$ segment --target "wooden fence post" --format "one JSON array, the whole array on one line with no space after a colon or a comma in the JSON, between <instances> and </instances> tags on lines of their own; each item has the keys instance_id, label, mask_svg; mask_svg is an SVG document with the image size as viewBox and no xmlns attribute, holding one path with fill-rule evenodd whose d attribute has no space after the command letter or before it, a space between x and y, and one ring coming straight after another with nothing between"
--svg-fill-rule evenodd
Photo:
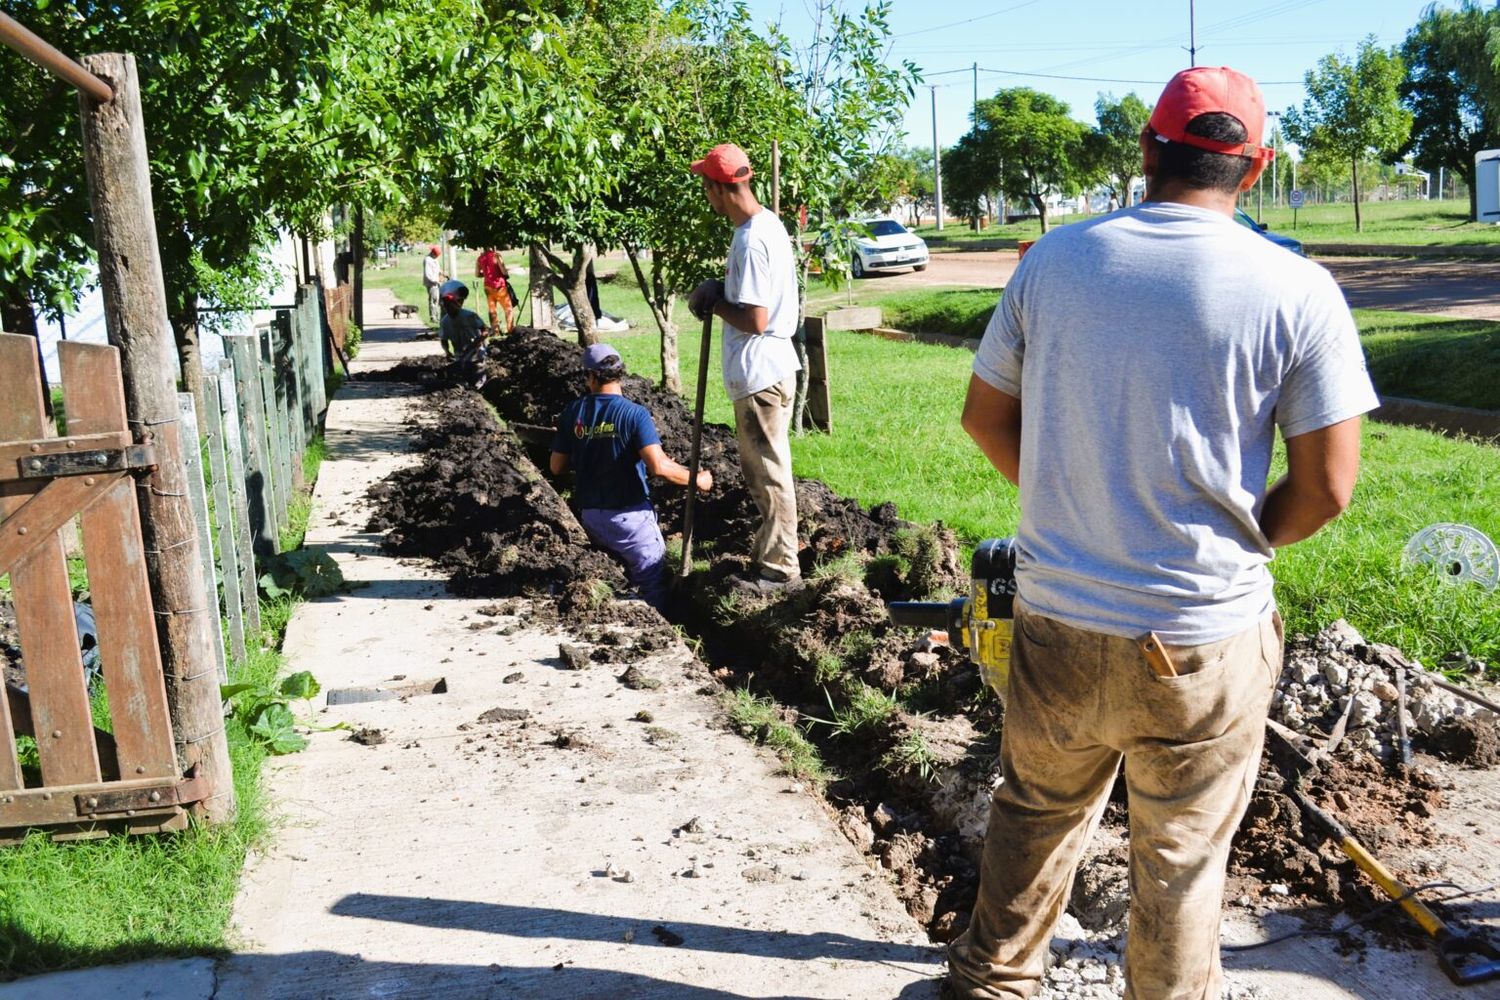
<instances>
[{"instance_id":1,"label":"wooden fence post","mask_svg":"<svg viewBox=\"0 0 1500 1000\"><path fill-rule=\"evenodd\" d=\"M138 438L153 443L158 467L139 487L140 512L178 762L185 770L196 766L209 794L193 809L205 822L223 822L234 814L233 780L212 643L218 626L212 595L206 594L198 567L198 543L188 491L176 397L177 362L168 315L152 205L149 169L135 64L131 55L109 53L84 57L84 67L110 84L115 98L105 103L80 95L83 141L108 337L120 349L129 418Z\"/></svg>"},{"instance_id":2,"label":"wooden fence post","mask_svg":"<svg viewBox=\"0 0 1500 1000\"><path fill-rule=\"evenodd\" d=\"M253 539L253 551L257 559L267 558L279 552L279 536L275 521L275 505L270 453L266 445L265 419L256 338L251 334L224 337L229 346L234 374L234 395L240 416L241 443L246 474L245 478L247 517Z\"/></svg>"},{"instance_id":3,"label":"wooden fence post","mask_svg":"<svg viewBox=\"0 0 1500 1000\"><path fill-rule=\"evenodd\" d=\"M262 328L260 335L260 363L259 370L266 418L264 424L267 437L268 453L273 474L271 478L275 499L275 528L279 546L280 532L287 522L289 498L291 484L290 477L289 449L286 439L286 417L282 399L277 390L276 365L272 327Z\"/></svg>"},{"instance_id":4,"label":"wooden fence post","mask_svg":"<svg viewBox=\"0 0 1500 1000\"><path fill-rule=\"evenodd\" d=\"M218 562L222 587L224 613L228 619L230 650L236 662L243 663L246 655L245 626L241 591L240 554L236 542L234 506L231 501L222 416L219 371L216 367L206 374L203 384L205 407L202 417L202 435L207 447L209 460L208 465L217 533Z\"/></svg>"},{"instance_id":5,"label":"wooden fence post","mask_svg":"<svg viewBox=\"0 0 1500 1000\"><path fill-rule=\"evenodd\" d=\"M233 516L233 528L240 575L239 589L245 630L254 641L259 642L260 624L258 596L258 582L247 492L249 475L245 461L240 406L232 362L226 359L221 362L218 378L221 409L221 420L227 469L226 476Z\"/></svg>"},{"instance_id":6,"label":"wooden fence post","mask_svg":"<svg viewBox=\"0 0 1500 1000\"><path fill-rule=\"evenodd\" d=\"M196 396L192 393L179 393L177 397L188 493L194 516L199 556L199 568L209 605L213 612L214 632L212 648L221 683L227 683L227 666L219 604L218 574L216 570L203 456L202 437L199 430L196 408ZM204 384L200 378L199 388L203 390Z\"/></svg>"}]
</instances>

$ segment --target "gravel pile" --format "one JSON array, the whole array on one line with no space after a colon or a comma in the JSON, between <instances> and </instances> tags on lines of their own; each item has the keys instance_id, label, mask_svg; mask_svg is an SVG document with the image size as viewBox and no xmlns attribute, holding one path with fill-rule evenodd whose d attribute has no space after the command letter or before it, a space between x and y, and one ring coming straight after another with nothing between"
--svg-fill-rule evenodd
<instances>
[{"instance_id":1,"label":"gravel pile","mask_svg":"<svg viewBox=\"0 0 1500 1000\"><path fill-rule=\"evenodd\" d=\"M1400 685L1404 674L1407 729L1412 739L1430 738L1449 720L1495 718L1488 710L1435 685L1438 676L1389 645L1368 643L1350 624L1340 619L1309 640L1294 640L1287 648L1286 662L1272 705L1272 717L1287 726L1322 740L1334 732L1340 720L1346 717L1341 747L1365 751L1386 760L1396 753L1398 705L1401 699ZM1485 664L1468 659L1464 668L1482 672Z\"/></svg>"},{"instance_id":2,"label":"gravel pile","mask_svg":"<svg viewBox=\"0 0 1500 1000\"><path fill-rule=\"evenodd\" d=\"M1036 995L1036 1000L1114 1000L1124 995L1123 962L1124 939L1119 926L1098 932L1091 932L1082 927L1071 914L1063 914L1052 943L1053 963L1044 976L1043 987ZM1221 996L1226 1000L1269 1000L1269 995L1258 987L1243 987L1226 983Z\"/></svg>"}]
</instances>

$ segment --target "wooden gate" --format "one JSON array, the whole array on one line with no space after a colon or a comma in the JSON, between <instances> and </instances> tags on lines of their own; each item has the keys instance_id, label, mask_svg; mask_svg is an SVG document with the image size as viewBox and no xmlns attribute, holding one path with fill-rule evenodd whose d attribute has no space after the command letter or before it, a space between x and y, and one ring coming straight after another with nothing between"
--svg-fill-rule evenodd
<instances>
[{"instance_id":1,"label":"wooden gate","mask_svg":"<svg viewBox=\"0 0 1500 1000\"><path fill-rule=\"evenodd\" d=\"M93 837L121 827L137 833L182 828L187 824L184 805L204 798L195 775L178 771L133 477L153 466L151 446L135 444L128 424L118 351L113 347L65 342L59 345L67 437L50 436L36 373L37 342L30 337L0 334L0 574L8 574L22 661L6 667L5 698L0 698L0 844L21 838L27 828L51 828L58 837ZM83 664L66 552L76 524L82 540L82 558L95 624L101 683L90 687Z\"/></svg>"}]
</instances>

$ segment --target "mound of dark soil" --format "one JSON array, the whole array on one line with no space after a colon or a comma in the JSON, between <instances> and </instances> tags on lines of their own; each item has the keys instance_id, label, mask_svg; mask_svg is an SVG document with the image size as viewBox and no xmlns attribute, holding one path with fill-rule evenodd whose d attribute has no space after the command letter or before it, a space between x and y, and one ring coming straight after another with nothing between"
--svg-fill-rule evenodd
<instances>
[{"instance_id":1,"label":"mound of dark soil","mask_svg":"<svg viewBox=\"0 0 1500 1000\"><path fill-rule=\"evenodd\" d=\"M489 380L482 393L506 421L551 428L564 408L585 391L581 375L581 348L574 343L525 327L492 343L489 352ZM878 553L901 524L894 505L887 503L868 511L854 501L836 495L819 481L796 480L800 536L805 544L800 557L804 573L810 573L823 559L849 551ZM759 516L745 488L732 427L709 423L703 428L700 463L715 476L715 491L699 502L695 516L695 553L745 554ZM689 460L692 435L692 410L681 398L637 376L627 375L622 386L625 396L650 410L667 454L685 465ZM681 525L686 491L657 482L652 497L666 533Z\"/></svg>"},{"instance_id":2,"label":"mound of dark soil","mask_svg":"<svg viewBox=\"0 0 1500 1000\"><path fill-rule=\"evenodd\" d=\"M541 478L477 396L462 390L448 390L428 397L429 413L421 434L424 457L420 464L397 472L368 492L378 506L367 530L388 532L383 546L393 554L430 556L452 574L452 586L460 593L495 595L540 594L564 595L585 606L603 603L610 593L592 587L601 582L616 591L624 588L623 574L607 555L591 547L577 522L550 486Z\"/></svg>"}]
</instances>

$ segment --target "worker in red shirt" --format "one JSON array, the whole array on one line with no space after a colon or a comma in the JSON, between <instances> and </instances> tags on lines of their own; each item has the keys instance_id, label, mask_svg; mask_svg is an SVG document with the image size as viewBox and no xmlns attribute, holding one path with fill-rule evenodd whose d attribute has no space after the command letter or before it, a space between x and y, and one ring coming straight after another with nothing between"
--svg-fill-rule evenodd
<instances>
[{"instance_id":1,"label":"worker in red shirt","mask_svg":"<svg viewBox=\"0 0 1500 1000\"><path fill-rule=\"evenodd\" d=\"M507 270L500 252L491 247L485 247L477 259L475 277L482 279L488 305L491 329L500 329L497 310L503 310L505 317L505 331L509 334L513 329L514 300L510 292Z\"/></svg>"}]
</instances>

